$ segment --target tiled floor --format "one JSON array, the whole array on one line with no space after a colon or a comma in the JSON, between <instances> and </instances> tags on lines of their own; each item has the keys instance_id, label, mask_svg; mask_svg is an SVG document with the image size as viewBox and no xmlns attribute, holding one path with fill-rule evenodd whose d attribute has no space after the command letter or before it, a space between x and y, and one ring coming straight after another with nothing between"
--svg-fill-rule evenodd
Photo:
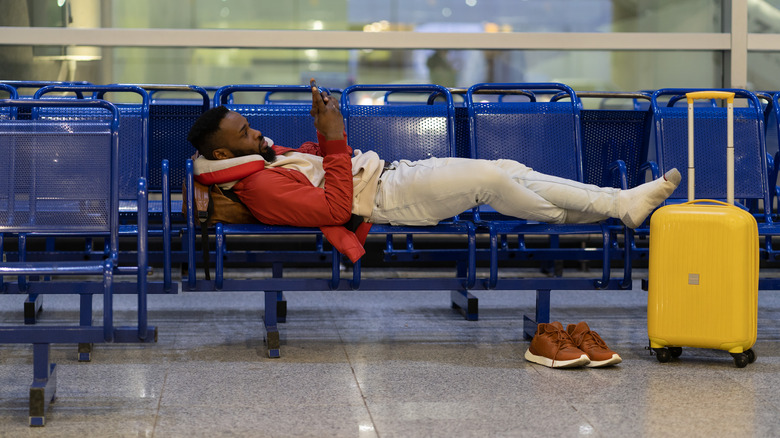
<instances>
[{"instance_id":1,"label":"tiled floor","mask_svg":"<svg viewBox=\"0 0 780 438\"><path fill-rule=\"evenodd\" d=\"M727 352L687 349L679 361L661 365L646 349L646 295L636 283L633 291L553 292L552 318L566 323L586 320L625 360L620 366L604 369L554 370L526 362L522 355L529 344L521 337L522 314L533 311L534 292L475 292L480 299L480 321L467 321L450 309L447 292L288 292L288 322L281 325L282 358L267 359L261 332L262 295L257 293L191 293L149 297L150 322L159 328L159 342L151 345L96 345L92 363L77 363L75 345L53 346L53 359L58 365L58 396L48 412L45 428L27 427L27 391L32 379L32 355L30 346L3 345L0 350L0 437L297 437L377 437L666 436L777 436L780 422L780 292L760 292L758 361L738 370ZM71 319L76 315L77 297L47 296L44 302L45 320ZM21 319L21 296L0 296L0 321ZM132 296L117 296L115 306L119 323L130 324L134 317Z\"/></svg>"}]
</instances>

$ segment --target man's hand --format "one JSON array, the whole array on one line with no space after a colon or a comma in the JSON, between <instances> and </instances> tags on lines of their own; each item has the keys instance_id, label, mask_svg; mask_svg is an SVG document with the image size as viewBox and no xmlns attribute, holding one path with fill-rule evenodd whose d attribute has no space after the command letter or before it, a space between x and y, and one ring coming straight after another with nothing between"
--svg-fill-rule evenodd
<instances>
[{"instance_id":1,"label":"man's hand","mask_svg":"<svg viewBox=\"0 0 780 438\"><path fill-rule=\"evenodd\" d=\"M339 109L338 102L325 92L321 93L312 78L310 82L312 94L312 108L310 112L314 119L314 127L328 140L342 140L344 137L344 128L343 117Z\"/></svg>"}]
</instances>

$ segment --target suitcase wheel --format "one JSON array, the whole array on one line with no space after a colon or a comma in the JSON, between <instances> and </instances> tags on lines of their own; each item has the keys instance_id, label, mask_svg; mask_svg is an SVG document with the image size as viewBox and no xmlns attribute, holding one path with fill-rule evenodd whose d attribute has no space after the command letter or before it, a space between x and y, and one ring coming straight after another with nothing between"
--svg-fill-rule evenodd
<instances>
[{"instance_id":1,"label":"suitcase wheel","mask_svg":"<svg viewBox=\"0 0 780 438\"><path fill-rule=\"evenodd\" d=\"M672 355L669 349L667 348L654 348L653 350L655 351L657 360L662 363L665 363L670 361L672 357Z\"/></svg>"},{"instance_id":2,"label":"suitcase wheel","mask_svg":"<svg viewBox=\"0 0 780 438\"><path fill-rule=\"evenodd\" d=\"M653 348L652 350L655 352L657 360L662 363L668 363L671 359L680 357L682 353L682 347L663 347L661 348ZM741 353L731 353L737 368L744 368L749 364L755 362L757 356L751 348Z\"/></svg>"},{"instance_id":3,"label":"suitcase wheel","mask_svg":"<svg viewBox=\"0 0 780 438\"><path fill-rule=\"evenodd\" d=\"M682 352L682 347L664 347L662 348L655 348L653 349L659 362L664 363L669 362L673 358L677 358L681 356Z\"/></svg>"},{"instance_id":4,"label":"suitcase wheel","mask_svg":"<svg viewBox=\"0 0 780 438\"><path fill-rule=\"evenodd\" d=\"M744 368L747 364L755 362L756 358L756 354L752 349L748 349L742 353L732 353L732 356L734 359L736 367L740 368Z\"/></svg>"},{"instance_id":5,"label":"suitcase wheel","mask_svg":"<svg viewBox=\"0 0 780 438\"><path fill-rule=\"evenodd\" d=\"M749 362L748 356L744 353L732 353L732 356L734 359L735 364L737 368L744 368Z\"/></svg>"}]
</instances>

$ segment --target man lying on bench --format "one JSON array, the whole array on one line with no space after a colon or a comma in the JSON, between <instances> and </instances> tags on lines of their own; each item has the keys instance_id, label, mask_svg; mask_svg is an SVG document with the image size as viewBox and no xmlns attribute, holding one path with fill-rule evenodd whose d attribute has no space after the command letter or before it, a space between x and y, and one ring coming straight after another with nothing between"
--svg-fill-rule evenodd
<instances>
[{"instance_id":1,"label":"man lying on bench","mask_svg":"<svg viewBox=\"0 0 780 438\"><path fill-rule=\"evenodd\" d=\"M348 146L338 102L312 84L312 114L319 142L307 142L295 149L276 145L259 131L250 127L245 117L222 106L206 111L192 126L187 138L201 154L194 162L195 180L207 185L216 184L223 190L232 190L258 220L264 224L309 227L334 227L343 231L339 236L325 235L333 245L354 262L363 255L362 243L371 223L414 226L432 225L482 204L490 204L498 213L523 219L553 223L590 223L616 217L632 228L641 225L648 215L675 190L681 179L678 169L671 169L663 177L628 190L600 187L540 173L514 160L482 160L463 158L433 158L417 161L403 160L387 163L372 151L354 151ZM347 228L341 226L356 220L360 225Z\"/></svg>"}]
</instances>

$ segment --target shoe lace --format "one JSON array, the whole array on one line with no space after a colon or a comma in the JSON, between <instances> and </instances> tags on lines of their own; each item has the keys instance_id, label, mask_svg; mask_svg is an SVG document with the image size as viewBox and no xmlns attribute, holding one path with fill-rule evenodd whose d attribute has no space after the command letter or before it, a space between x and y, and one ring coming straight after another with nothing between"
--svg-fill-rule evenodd
<instances>
[{"instance_id":1,"label":"shoe lace","mask_svg":"<svg viewBox=\"0 0 780 438\"><path fill-rule=\"evenodd\" d=\"M570 335L566 331L555 328L551 328L549 331L550 333L554 333L555 337L554 341L556 345L556 349L553 355L552 366L554 367L557 356L560 351L561 350L566 347L572 347L576 348L576 346Z\"/></svg>"},{"instance_id":2,"label":"shoe lace","mask_svg":"<svg viewBox=\"0 0 780 438\"><path fill-rule=\"evenodd\" d=\"M587 343L589 347L594 346L607 350L609 350L609 348L603 340L598 333L591 331L585 334L590 334L590 336L583 336L583 344Z\"/></svg>"}]
</instances>

